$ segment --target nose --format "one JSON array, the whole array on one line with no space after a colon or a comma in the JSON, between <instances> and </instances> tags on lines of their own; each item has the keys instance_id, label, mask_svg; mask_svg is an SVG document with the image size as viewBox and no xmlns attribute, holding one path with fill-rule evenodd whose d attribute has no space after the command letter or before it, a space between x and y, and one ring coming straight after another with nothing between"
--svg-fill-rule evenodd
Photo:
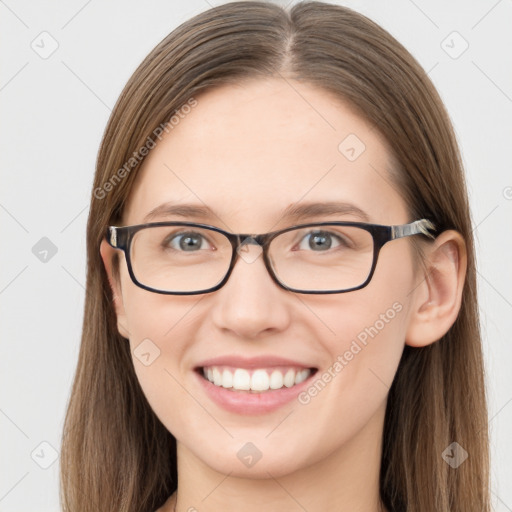
<instances>
[{"instance_id":1,"label":"nose","mask_svg":"<svg viewBox=\"0 0 512 512\"><path fill-rule=\"evenodd\" d=\"M259 337L264 332L277 332L285 329L290 321L290 298L292 293L281 288L273 281L264 264L262 247L253 240L246 239L238 249L236 262L227 283L220 289L213 293L212 299L215 303L212 309L213 322L220 330L229 331L244 339L253 339Z\"/></svg>"}]
</instances>

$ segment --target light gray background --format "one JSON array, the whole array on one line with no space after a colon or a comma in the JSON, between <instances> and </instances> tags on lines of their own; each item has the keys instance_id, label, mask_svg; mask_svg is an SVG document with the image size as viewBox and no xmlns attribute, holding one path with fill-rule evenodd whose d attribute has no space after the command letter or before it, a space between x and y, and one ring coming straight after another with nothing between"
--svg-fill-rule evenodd
<instances>
[{"instance_id":1,"label":"light gray background","mask_svg":"<svg viewBox=\"0 0 512 512\"><path fill-rule=\"evenodd\" d=\"M63 418L78 355L83 313L85 273L85 230L96 155L108 116L127 79L146 55L169 32L191 16L223 2L154 0L149 2L84 0L39 2L0 0L1 67L0 84L1 118L0 152L1 156L0 221L2 236L0 267L0 292L2 356L0 360L0 511L58 511L58 459ZM512 284L511 265L512 175L510 161L512 117L512 0L455 1L397 0L389 1L339 1L377 21L408 48L428 72L440 92L453 121L465 161L479 260L479 290L491 420L493 499L497 512L512 511L512 374L510 367L512 360ZM57 249L56 255L40 253L43 236L48 238ZM52 38L59 44L55 52L47 58L42 53L51 49Z\"/></svg>"}]
</instances>

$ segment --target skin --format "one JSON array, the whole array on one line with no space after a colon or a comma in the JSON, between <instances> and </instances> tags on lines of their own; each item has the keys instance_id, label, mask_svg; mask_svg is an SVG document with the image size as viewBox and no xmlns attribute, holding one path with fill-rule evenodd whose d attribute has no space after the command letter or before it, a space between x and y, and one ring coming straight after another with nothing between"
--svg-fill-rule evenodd
<instances>
[{"instance_id":1,"label":"skin","mask_svg":"<svg viewBox=\"0 0 512 512\"><path fill-rule=\"evenodd\" d=\"M405 344L421 348L443 337L455 320L459 310L466 265L464 242L458 232L446 231L433 242L423 241L426 269L415 263L410 239L398 239L383 246L374 277L367 287L350 293L326 295L294 294L278 287L269 276L260 256L251 264L239 259L227 284L215 293L187 296L159 295L133 285L122 257L119 280L112 274L112 259L117 251L103 241L101 253L113 290L119 330L133 350L147 337L160 349L160 356L148 367L133 356L134 367L144 394L160 420L178 441L179 489L160 510L236 511L331 510L356 512L381 511L378 487L383 426L387 397ZM124 211L123 225L139 224L150 210L168 200L206 204L218 216L187 220L208 223L236 233L264 233L285 227L279 212L294 202L338 200L353 203L366 212L370 222L391 225L409 222L406 205L390 178L390 155L383 138L345 103L319 88L284 79L257 79L238 85L226 85L197 96L198 104L150 153L143 164ZM199 385L193 370L199 361L219 355L232 354L251 356L270 354L309 362L323 373L349 348L352 341L398 301L403 308L307 405L294 400L273 412L255 416L229 413L212 402ZM355 161L350 161L337 149L341 141L351 132L364 142L366 149ZM258 447L263 457L249 469L236 456L248 440ZM331 218L312 218L310 222L328 220L362 220L350 213ZM178 218L155 218L159 220L185 220Z\"/></svg>"}]
</instances>

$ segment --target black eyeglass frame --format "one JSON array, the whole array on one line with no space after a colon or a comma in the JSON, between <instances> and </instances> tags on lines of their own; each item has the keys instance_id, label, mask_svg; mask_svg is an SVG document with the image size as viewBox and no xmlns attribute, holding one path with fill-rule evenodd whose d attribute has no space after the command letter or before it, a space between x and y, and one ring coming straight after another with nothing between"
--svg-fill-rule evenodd
<instances>
[{"instance_id":1,"label":"black eyeglass frame","mask_svg":"<svg viewBox=\"0 0 512 512\"><path fill-rule=\"evenodd\" d=\"M302 224L263 234L234 234L210 225L198 223L173 221L150 223L128 226L108 226L105 236L108 243L114 248L124 252L130 277L134 283L141 288L151 292L168 295L194 295L214 292L222 287L228 280L239 257L237 250L240 246L248 244L260 245L262 247L264 264L270 276L277 285L284 289L295 293L308 294L323 294L344 293L361 289L368 285L372 278L375 271L380 250L387 242L412 235L421 234L431 238L436 238L431 232L435 232L435 226L428 219L420 219L407 224L399 225L383 225L367 223L338 221ZM301 228L316 226L336 226L356 227L366 230L373 236L373 259L371 269L366 279L361 285L347 289L322 291L314 290L301 290L289 287L280 282L273 270L268 255L268 249L271 241L279 235L285 232ZM130 253L130 248L134 235L140 230L151 227L163 227L165 226L182 226L195 227L212 230L222 234L228 239L232 247L232 255L230 264L227 272L223 279L214 287L197 291L176 292L161 290L146 286L138 281L133 271Z\"/></svg>"}]
</instances>

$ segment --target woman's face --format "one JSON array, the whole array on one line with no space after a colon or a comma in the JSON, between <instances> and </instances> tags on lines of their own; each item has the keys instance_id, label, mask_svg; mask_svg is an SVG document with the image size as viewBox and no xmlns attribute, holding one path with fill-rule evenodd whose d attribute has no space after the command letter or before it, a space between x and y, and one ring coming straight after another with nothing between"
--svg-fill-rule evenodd
<instances>
[{"instance_id":1,"label":"woman's face","mask_svg":"<svg viewBox=\"0 0 512 512\"><path fill-rule=\"evenodd\" d=\"M134 367L143 391L156 415L179 442L180 450L217 471L256 478L285 475L350 449L364 450L368 439L381 438L387 396L403 350L411 315L409 306L416 278L410 239L403 238L384 245L373 278L366 288L343 294L309 295L293 293L279 287L268 274L258 247L249 244L246 258L239 258L226 285L213 293L184 296L155 294L133 285L122 259L119 286L116 290L119 330L129 340ZM268 79L223 86L196 97L197 103L151 151L145 160L124 212L123 225L143 224L148 213L163 203L190 204L211 209L211 216L155 215L150 221L188 221L209 224L234 233L264 233L307 222L360 221L389 225L409 222L405 204L390 179L390 155L377 131L338 99L323 90L291 80ZM200 371L206 365L211 373L238 372L241 380L261 369L278 388L281 374L290 385L297 370L317 369L304 381L292 387L259 392L237 391L207 382ZM293 204L340 202L352 206L344 212L288 219L281 212ZM268 385L260 370L257 379Z\"/></svg>"}]
</instances>

